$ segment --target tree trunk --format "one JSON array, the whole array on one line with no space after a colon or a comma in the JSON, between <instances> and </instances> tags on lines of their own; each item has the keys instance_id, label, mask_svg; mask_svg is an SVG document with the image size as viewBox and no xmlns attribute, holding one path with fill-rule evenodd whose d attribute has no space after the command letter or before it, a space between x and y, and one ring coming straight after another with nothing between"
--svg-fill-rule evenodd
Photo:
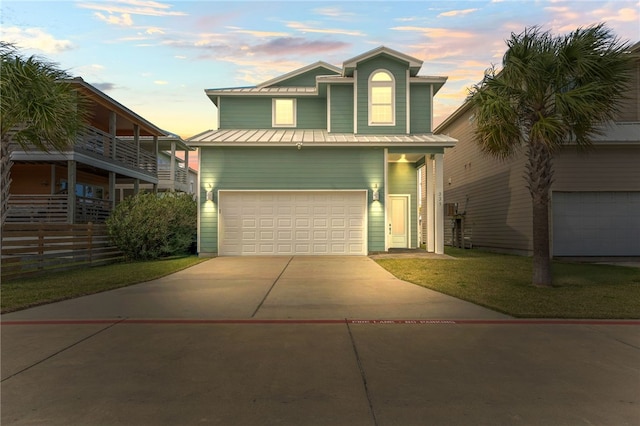
<instances>
[{"instance_id":1,"label":"tree trunk","mask_svg":"<svg viewBox=\"0 0 640 426\"><path fill-rule=\"evenodd\" d=\"M550 251L549 224L549 199L548 194L545 198L541 193L539 197L532 197L533 229L533 271L532 284L535 286L552 286L552 277Z\"/></svg>"},{"instance_id":2,"label":"tree trunk","mask_svg":"<svg viewBox=\"0 0 640 426\"><path fill-rule=\"evenodd\" d=\"M10 150L9 141L3 139L0 143L0 226L3 226L8 212L8 203L10 184L11 184L10 171L12 163L10 159Z\"/></svg>"},{"instance_id":3,"label":"tree trunk","mask_svg":"<svg viewBox=\"0 0 640 426\"><path fill-rule=\"evenodd\" d=\"M550 189L553 181L552 156L545 144L533 141L529 146L528 152L527 173L528 186L532 200L533 230L533 270L532 285L537 286L552 286L552 280L550 245L550 236L549 215Z\"/></svg>"}]
</instances>

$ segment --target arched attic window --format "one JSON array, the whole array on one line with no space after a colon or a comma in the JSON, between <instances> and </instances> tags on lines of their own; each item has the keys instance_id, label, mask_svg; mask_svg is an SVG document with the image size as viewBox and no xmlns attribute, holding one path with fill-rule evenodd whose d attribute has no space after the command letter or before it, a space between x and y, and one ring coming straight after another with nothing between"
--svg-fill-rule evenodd
<instances>
[{"instance_id":1,"label":"arched attic window","mask_svg":"<svg viewBox=\"0 0 640 426\"><path fill-rule=\"evenodd\" d=\"M371 74L368 82L369 88L369 125L395 125L395 81L392 74L384 70L377 70Z\"/></svg>"}]
</instances>

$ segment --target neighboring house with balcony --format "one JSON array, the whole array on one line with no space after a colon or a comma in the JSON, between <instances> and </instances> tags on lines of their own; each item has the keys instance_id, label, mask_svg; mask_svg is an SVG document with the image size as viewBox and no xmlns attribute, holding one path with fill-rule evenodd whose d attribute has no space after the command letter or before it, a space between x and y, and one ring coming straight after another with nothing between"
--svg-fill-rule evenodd
<instances>
[{"instance_id":1,"label":"neighboring house with balcony","mask_svg":"<svg viewBox=\"0 0 640 426\"><path fill-rule=\"evenodd\" d=\"M456 139L432 133L433 97L446 81L446 77L418 75L424 61L385 47L380 47L347 60L339 68L322 61L312 64L252 87L212 89L204 91L217 108L219 129L207 131L187 139L190 146L199 147L199 168L198 250L201 255L364 255L396 248L418 248L418 169L426 167L429 178L426 203L427 250L443 253L442 187L443 183L442 157L445 148L454 146Z\"/></svg>"},{"instance_id":2,"label":"neighboring house with balcony","mask_svg":"<svg viewBox=\"0 0 640 426\"><path fill-rule=\"evenodd\" d=\"M181 192L195 194L195 190L197 185L197 171L189 167L189 153L196 149L190 147L180 136L173 134L168 134L157 138L157 145L158 151L157 155L158 163L157 174L158 180L156 192ZM116 185L116 201L118 202L134 194L134 184L124 182ZM154 138L150 137L141 137L141 146L153 149L154 145ZM154 190L154 184L148 183L140 183L138 189L150 192Z\"/></svg>"},{"instance_id":3,"label":"neighboring house with balcony","mask_svg":"<svg viewBox=\"0 0 640 426\"><path fill-rule=\"evenodd\" d=\"M12 162L7 223L27 223L31 222L68 223L104 222L116 204L116 186L130 183L137 191L140 185L158 186L158 138L167 134L157 127L80 78L68 80L88 101L90 119L87 127L77 138L74 145L61 152L53 151L24 150L16 144L12 147ZM143 143L142 138L150 138L150 143Z\"/></svg>"},{"instance_id":4,"label":"neighboring house with balcony","mask_svg":"<svg viewBox=\"0 0 640 426\"><path fill-rule=\"evenodd\" d=\"M596 137L592 149L580 153L574 145L565 145L554 157L554 181L551 188L551 205L552 255L558 257L591 257L640 256L640 58L636 62L631 84L616 121L606 126L604 134ZM448 242L460 246L464 237L465 245L528 255L532 253L532 217L531 198L524 178L526 158L523 153L505 161L482 155L475 141L474 111L468 101L436 128L436 132L446 134L459 140L456 146L446 150L444 158L445 172L444 201L448 207L446 237ZM634 55L640 54L640 42L631 49Z\"/></svg>"}]
</instances>

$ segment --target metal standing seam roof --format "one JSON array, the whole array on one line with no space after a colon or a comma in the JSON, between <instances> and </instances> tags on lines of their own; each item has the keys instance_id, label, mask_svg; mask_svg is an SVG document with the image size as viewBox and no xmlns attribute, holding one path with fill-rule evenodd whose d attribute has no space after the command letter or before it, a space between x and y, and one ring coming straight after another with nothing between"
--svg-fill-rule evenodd
<instances>
[{"instance_id":1,"label":"metal standing seam roof","mask_svg":"<svg viewBox=\"0 0 640 426\"><path fill-rule=\"evenodd\" d=\"M283 87L246 87L234 88L212 89L205 89L206 94L211 95L215 94L234 95L263 94L316 94L317 90L316 87L281 86Z\"/></svg>"},{"instance_id":2,"label":"metal standing seam roof","mask_svg":"<svg viewBox=\"0 0 640 426\"><path fill-rule=\"evenodd\" d=\"M264 145L269 146L294 144L298 143L328 146L348 146L368 144L382 146L403 145L453 147L458 140L445 135L423 134L379 135L372 135L341 133L331 133L322 129L226 129L222 130L212 130L204 132L187 139L190 146L235 145Z\"/></svg>"}]
</instances>

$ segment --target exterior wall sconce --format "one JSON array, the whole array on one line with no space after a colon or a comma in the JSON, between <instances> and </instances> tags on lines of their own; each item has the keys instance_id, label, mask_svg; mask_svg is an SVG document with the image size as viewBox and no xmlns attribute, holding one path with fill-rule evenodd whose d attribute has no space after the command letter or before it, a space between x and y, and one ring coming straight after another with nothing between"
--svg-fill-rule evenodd
<instances>
[{"instance_id":1,"label":"exterior wall sconce","mask_svg":"<svg viewBox=\"0 0 640 426\"><path fill-rule=\"evenodd\" d=\"M213 202L214 200L213 188L211 184L208 185L208 189L206 192L206 201L208 201Z\"/></svg>"},{"instance_id":2,"label":"exterior wall sconce","mask_svg":"<svg viewBox=\"0 0 640 426\"><path fill-rule=\"evenodd\" d=\"M372 191L372 200L375 201L379 201L380 197L378 186L377 184L374 184L374 187Z\"/></svg>"}]
</instances>

